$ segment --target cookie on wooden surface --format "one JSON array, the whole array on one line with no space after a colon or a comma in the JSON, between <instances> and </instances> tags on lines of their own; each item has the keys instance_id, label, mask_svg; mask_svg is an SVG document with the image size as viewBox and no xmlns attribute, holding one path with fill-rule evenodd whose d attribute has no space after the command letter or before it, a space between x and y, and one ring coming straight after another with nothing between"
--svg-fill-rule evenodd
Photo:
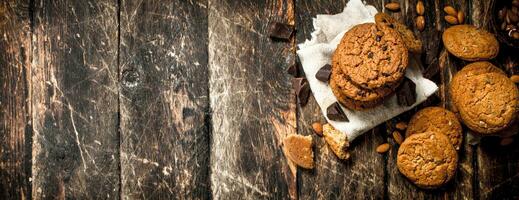
<instances>
[{"instance_id":1,"label":"cookie on wooden surface","mask_svg":"<svg viewBox=\"0 0 519 200\"><path fill-rule=\"evenodd\" d=\"M377 13L375 16L375 21L377 25L382 26L386 26L394 29L400 33L405 45L408 49L410 52L417 53L421 53L422 49L422 42L416 37L415 37L414 33L403 24L399 22L395 19L389 15L385 13Z\"/></svg>"},{"instance_id":2,"label":"cookie on wooden surface","mask_svg":"<svg viewBox=\"0 0 519 200\"><path fill-rule=\"evenodd\" d=\"M463 137L462 134L462 128L460 123L458 119L454 113L446 109L439 107L427 107L417 112L411 119L408 125L406 132L406 137L409 137L414 134L422 133L430 131L443 134L447 136L452 144L457 151L461 146Z\"/></svg>"},{"instance_id":3,"label":"cookie on wooden surface","mask_svg":"<svg viewBox=\"0 0 519 200\"><path fill-rule=\"evenodd\" d=\"M449 52L455 56L461 59L469 61L487 60L496 57L499 51L499 44L497 40L494 35L482 29L476 27L472 25L458 25L450 27L443 32L442 38L444 45Z\"/></svg>"},{"instance_id":4,"label":"cookie on wooden surface","mask_svg":"<svg viewBox=\"0 0 519 200\"><path fill-rule=\"evenodd\" d=\"M334 53L332 66L342 69L343 73L352 83L361 88L371 90L384 96L393 91L390 89L399 84L404 76L408 63L408 51L399 33L395 30L391 28L383 26L377 26L373 23L366 23L355 26L346 32Z\"/></svg>"},{"instance_id":5,"label":"cookie on wooden surface","mask_svg":"<svg viewBox=\"0 0 519 200\"><path fill-rule=\"evenodd\" d=\"M329 124L325 124L323 127L323 133L325 140L330 148L339 159L347 160L350 156L349 152L347 150L349 146L349 143L346 134L343 133L335 129L334 128L334 127Z\"/></svg>"},{"instance_id":6,"label":"cookie on wooden surface","mask_svg":"<svg viewBox=\"0 0 519 200\"><path fill-rule=\"evenodd\" d=\"M432 132L425 132L423 133L413 134L403 142L398 151L397 158L397 166L400 172L412 182L420 188L430 189L439 187L450 181L456 172L458 156L456 151L447 137L443 134Z\"/></svg>"},{"instance_id":7,"label":"cookie on wooden surface","mask_svg":"<svg viewBox=\"0 0 519 200\"><path fill-rule=\"evenodd\" d=\"M301 167L308 169L314 168L314 160L313 162L314 155L312 147L313 141L312 136L307 136L292 134L283 139L283 144L285 149L285 153L288 158L296 164Z\"/></svg>"}]
</instances>

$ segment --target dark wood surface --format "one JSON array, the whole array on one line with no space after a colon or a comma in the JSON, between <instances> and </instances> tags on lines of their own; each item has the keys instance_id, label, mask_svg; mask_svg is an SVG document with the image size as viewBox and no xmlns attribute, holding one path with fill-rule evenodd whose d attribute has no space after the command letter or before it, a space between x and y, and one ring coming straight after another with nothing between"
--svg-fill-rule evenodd
<instances>
[{"instance_id":1,"label":"dark wood surface","mask_svg":"<svg viewBox=\"0 0 519 200\"><path fill-rule=\"evenodd\" d=\"M470 145L466 140L460 151L460 161L455 180L439 190L421 190L409 183L396 169L396 152L399 146L390 138L395 122L408 120L416 110L429 104L451 108L447 87L452 76L467 63L448 54L442 46L441 33L448 26L443 19L443 7L448 4L466 12L467 23L490 29L493 1L473 0L424 1L426 8L426 29L422 32L414 31L424 41L424 53L419 56L425 67L439 66L439 74L431 78L441 87L437 95L422 105L375 128L353 142L350 161L339 161L321 138L314 135L310 129L313 121L325 122L313 97L305 107L299 106L291 88L291 78L285 71L295 60L296 45L310 38L313 17L318 14L331 14L341 12L348 0L290 0L276 1L192 0L188 1L100 0L71 1L29 0L7 0L0 3L0 172L0 199L515 199L519 198L519 145L499 146L499 138L485 138L480 145ZM297 169L284 158L281 140L289 134L313 135L316 167L313 171ZM371 4L412 27L416 16L415 0L401 0L402 12L389 12L382 7L386 1L367 0ZM287 42L268 39L269 23L275 21L296 25L296 35ZM519 51L502 46L500 55L492 61L510 73L519 61ZM392 146L388 154L376 154L375 147L387 141Z\"/></svg>"}]
</instances>

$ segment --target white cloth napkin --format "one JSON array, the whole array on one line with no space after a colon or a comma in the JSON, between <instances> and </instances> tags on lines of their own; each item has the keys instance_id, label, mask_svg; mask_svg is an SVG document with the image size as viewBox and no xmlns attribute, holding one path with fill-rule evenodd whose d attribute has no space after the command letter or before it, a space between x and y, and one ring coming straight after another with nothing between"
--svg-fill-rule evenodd
<instances>
[{"instance_id":1,"label":"white cloth napkin","mask_svg":"<svg viewBox=\"0 0 519 200\"><path fill-rule=\"evenodd\" d=\"M376 8L370 5L366 5L359 0L350 0L347 5L341 13L334 15L318 15L313 20L313 25L315 30L311 35L311 40L308 40L303 43L298 45L299 49L297 53L300 59L305 73L313 94L322 111L323 115L332 126L346 134L350 143L358 136L380 124L408 110L424 101L438 89L437 85L431 81L423 77L418 61L410 55L409 65L405 75L416 84L417 102L411 106L407 107L398 105L396 95L388 99L382 104L376 107L362 111L356 111L347 109L342 107L350 122L330 121L326 116L326 110L328 106L337 101L329 85L316 79L315 75L320 68L326 64L331 64L331 58L336 47L342 38L343 34L355 25L370 22L374 22L374 17L377 12Z\"/></svg>"}]
</instances>

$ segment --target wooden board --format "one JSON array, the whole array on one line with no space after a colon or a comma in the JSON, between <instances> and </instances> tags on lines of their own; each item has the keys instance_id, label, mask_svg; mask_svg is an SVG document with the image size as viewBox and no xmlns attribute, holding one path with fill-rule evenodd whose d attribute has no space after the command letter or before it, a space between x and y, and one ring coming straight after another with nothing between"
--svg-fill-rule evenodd
<instances>
[{"instance_id":1,"label":"wooden board","mask_svg":"<svg viewBox=\"0 0 519 200\"><path fill-rule=\"evenodd\" d=\"M1 1L0 6L0 44L0 199L24 199L31 196L31 184L29 181L31 174L31 137L32 131L30 123L30 119L31 105L29 100L30 94L30 59L31 43L30 24L29 1Z\"/></svg>"},{"instance_id":2,"label":"wooden board","mask_svg":"<svg viewBox=\"0 0 519 200\"><path fill-rule=\"evenodd\" d=\"M32 198L37 199L104 199L119 198L119 137L118 133L117 56L117 0L56 1L37 0L34 2L33 53L31 80L32 84L33 126L34 131L32 151L33 160L32 173Z\"/></svg>"},{"instance_id":3,"label":"wooden board","mask_svg":"<svg viewBox=\"0 0 519 200\"><path fill-rule=\"evenodd\" d=\"M385 130L384 125L372 130L356 139L351 145L351 159L347 161L340 161L329 148L323 138L316 136L312 131L311 124L316 121L325 122L322 113L315 100L311 98L309 104L303 108L299 107L298 124L298 133L305 135L312 135L315 141L315 155L316 169L311 171L305 170L300 170L298 184L298 188L300 199L383 199L385 190L385 156L375 152L375 148L385 142ZM318 14L335 14L341 12L344 8L347 1L316 1L308 0L306 1L297 1L296 9L297 43L301 43L310 38L310 34L313 30L312 19ZM368 1L368 3L375 5L377 9L381 9L381 3L378 1Z\"/></svg>"},{"instance_id":4,"label":"wooden board","mask_svg":"<svg viewBox=\"0 0 519 200\"><path fill-rule=\"evenodd\" d=\"M209 137L209 113L207 54L207 1L175 1L171 2L122 0L120 10L120 62L119 76L121 81L119 98L121 103L120 115L121 121L121 156L122 198L137 199L172 199L179 197L206 199L210 198L209 179Z\"/></svg>"},{"instance_id":5,"label":"wooden board","mask_svg":"<svg viewBox=\"0 0 519 200\"><path fill-rule=\"evenodd\" d=\"M214 199L280 199L295 198L295 177L289 168L280 146L283 137L288 134L296 134L295 99L291 91L290 77L285 71L294 61L293 42L274 42L268 36L269 23L275 21L293 23L293 1L259 1L209 0L209 46L210 94L212 115L211 170L211 188Z\"/></svg>"}]
</instances>

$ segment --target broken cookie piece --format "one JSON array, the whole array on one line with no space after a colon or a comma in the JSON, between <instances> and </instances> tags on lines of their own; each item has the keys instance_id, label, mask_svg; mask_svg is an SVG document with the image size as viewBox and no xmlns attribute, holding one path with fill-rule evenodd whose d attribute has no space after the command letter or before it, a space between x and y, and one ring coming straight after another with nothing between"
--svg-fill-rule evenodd
<instances>
[{"instance_id":1,"label":"broken cookie piece","mask_svg":"<svg viewBox=\"0 0 519 200\"><path fill-rule=\"evenodd\" d=\"M303 168L310 169L314 169L314 164L313 160L314 156L312 145L313 141L311 136L304 136L295 134L291 134L283 140L283 144L285 149L285 153L288 158L289 159L299 166Z\"/></svg>"},{"instance_id":2,"label":"broken cookie piece","mask_svg":"<svg viewBox=\"0 0 519 200\"><path fill-rule=\"evenodd\" d=\"M328 144L328 145L335 154L339 159L345 160L349 159L350 155L347 149L349 147L349 143L346 134L343 133L337 130L332 126L329 124L325 124L323 127L323 133L325 140Z\"/></svg>"}]
</instances>

